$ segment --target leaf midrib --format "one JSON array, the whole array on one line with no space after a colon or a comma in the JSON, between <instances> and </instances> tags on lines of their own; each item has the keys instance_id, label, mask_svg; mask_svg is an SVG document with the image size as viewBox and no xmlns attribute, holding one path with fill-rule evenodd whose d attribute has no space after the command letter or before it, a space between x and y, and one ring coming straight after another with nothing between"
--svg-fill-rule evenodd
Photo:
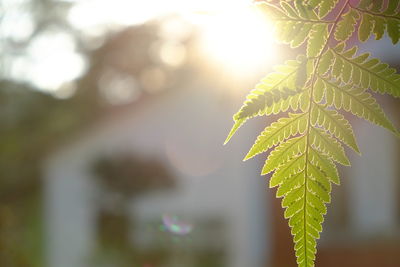
<instances>
[{"instance_id":1,"label":"leaf midrib","mask_svg":"<svg viewBox=\"0 0 400 267\"><path fill-rule=\"evenodd\" d=\"M399 20L400 22L400 17L396 17L395 15L388 15L380 13L378 13L363 9L356 7L350 4L348 5L353 9L358 11L362 13L366 13L371 15L373 16L389 18Z\"/></svg>"},{"instance_id":2,"label":"leaf midrib","mask_svg":"<svg viewBox=\"0 0 400 267\"><path fill-rule=\"evenodd\" d=\"M324 21L316 20L304 19L298 18L300 19L288 18L286 19L275 19L275 21L285 21L302 22L308 23L321 24L332 24L335 22L333 21Z\"/></svg>"},{"instance_id":3,"label":"leaf midrib","mask_svg":"<svg viewBox=\"0 0 400 267\"><path fill-rule=\"evenodd\" d=\"M304 230L304 242L305 260L304 258L305 263L305 267L308 267L307 238L306 226L307 224L307 211L306 207L307 203L307 195L308 189L307 191L308 173L308 158L310 143L309 137L310 135L311 119L311 115L312 105L314 102L313 95L318 69L319 64L322 56L327 46L329 41L334 33L334 29L335 29L339 21L341 16L344 12L350 1L351 0L347 0L340 11L335 19L335 21L331 28L323 48L317 58L315 65L311 82L310 102L309 107L308 114L307 131L306 136L307 134L305 157L306 155L305 167L305 171L304 202L303 206L304 212L303 218L304 222L303 226Z\"/></svg>"}]
</instances>

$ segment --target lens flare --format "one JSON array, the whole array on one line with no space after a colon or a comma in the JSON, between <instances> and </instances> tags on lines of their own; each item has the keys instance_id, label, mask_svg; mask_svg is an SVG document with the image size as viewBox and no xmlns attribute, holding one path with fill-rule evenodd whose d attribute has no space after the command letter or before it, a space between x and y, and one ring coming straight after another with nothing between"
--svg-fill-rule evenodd
<instances>
[{"instance_id":1,"label":"lens flare","mask_svg":"<svg viewBox=\"0 0 400 267\"><path fill-rule=\"evenodd\" d=\"M168 214L163 214L162 219L163 225L168 232L179 235L186 235L192 232L193 228L193 225L186 222L181 219L177 216L172 215Z\"/></svg>"},{"instance_id":2,"label":"lens flare","mask_svg":"<svg viewBox=\"0 0 400 267\"><path fill-rule=\"evenodd\" d=\"M218 63L222 63L226 68L237 74L249 74L265 67L266 62L269 65L277 59L277 52L276 45L273 38L274 34L272 28L261 11L254 7L245 7L238 9L229 9L224 12L218 13L201 24L202 32L202 49L209 58L213 59Z\"/></svg>"}]
</instances>

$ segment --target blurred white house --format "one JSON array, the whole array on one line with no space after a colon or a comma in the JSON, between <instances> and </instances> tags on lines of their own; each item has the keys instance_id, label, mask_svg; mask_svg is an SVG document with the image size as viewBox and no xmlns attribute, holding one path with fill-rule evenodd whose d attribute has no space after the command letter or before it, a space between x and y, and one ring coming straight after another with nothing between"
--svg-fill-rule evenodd
<instances>
[{"instance_id":1,"label":"blurred white house","mask_svg":"<svg viewBox=\"0 0 400 267\"><path fill-rule=\"evenodd\" d=\"M241 135L236 137L229 146L222 146L225 137L231 126L232 103L222 98L219 89L197 81L190 89L182 88L138 102L130 108L103 119L53 152L45 163L45 213L47 225L47 267L80 267L89 266L87 262L94 248L96 240L96 227L99 205L97 196L98 186L92 176L91 165L99 156L130 152L156 158L164 163L176 178L176 189L169 191L157 191L135 199L132 208L136 222L132 242L150 250L155 244L151 232L146 231L146 225L156 222L162 223L163 215L167 214L184 218L193 228L190 232L193 249L206 249L210 250L222 248L225 256L223 266L238 267L263 267L268 257L267 231L269 227L265 194L266 182L259 174L259 162L256 160L242 164L242 158L252 141L248 136L255 136L260 129L254 123L243 128ZM190 257L177 259L171 256L169 267L192 266ZM220 222L221 231L209 230L201 224L208 221ZM172 255L175 247L171 245Z\"/></svg>"}]
</instances>

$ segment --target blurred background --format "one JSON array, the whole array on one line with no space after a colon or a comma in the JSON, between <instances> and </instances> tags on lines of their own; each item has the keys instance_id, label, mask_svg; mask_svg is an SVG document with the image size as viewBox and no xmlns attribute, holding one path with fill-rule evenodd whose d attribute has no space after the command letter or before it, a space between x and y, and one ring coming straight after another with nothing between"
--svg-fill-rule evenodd
<instances>
[{"instance_id":1,"label":"blurred background","mask_svg":"<svg viewBox=\"0 0 400 267\"><path fill-rule=\"evenodd\" d=\"M226 147L221 146L232 124L232 117L247 93L273 66L296 56L298 51L276 44L268 21L249 6L251 1L112 0L0 0L0 267L17 267L291 267L296 265L290 233L274 191L267 188L269 178L258 175L264 160L262 156L243 164L242 159L260 131L275 118L259 118L249 121ZM346 114L354 125L363 157L349 151L353 167L341 169L342 185L335 188L319 245L318 266L366 266L397 267L400 261L400 142L388 133ZM400 49L386 38L361 47L395 67L400 67ZM400 103L381 96L379 100L396 124L400 127Z\"/></svg>"}]
</instances>

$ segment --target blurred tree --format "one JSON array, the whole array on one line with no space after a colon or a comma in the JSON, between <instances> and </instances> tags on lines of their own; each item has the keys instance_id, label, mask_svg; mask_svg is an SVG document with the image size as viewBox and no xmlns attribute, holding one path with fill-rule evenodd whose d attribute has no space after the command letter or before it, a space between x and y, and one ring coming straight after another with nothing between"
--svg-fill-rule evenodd
<instances>
[{"instance_id":1,"label":"blurred tree","mask_svg":"<svg viewBox=\"0 0 400 267\"><path fill-rule=\"evenodd\" d=\"M50 96L33 90L25 85L7 81L0 81L0 89L0 201L0 245L1 249L0 258L0 263L9 263L4 266L42 266L41 244L42 240L41 230L41 201L40 162L49 150L56 144L58 139L66 133L65 131L77 125L78 121L71 113L66 111L70 108L67 101L57 100Z\"/></svg>"}]
</instances>

